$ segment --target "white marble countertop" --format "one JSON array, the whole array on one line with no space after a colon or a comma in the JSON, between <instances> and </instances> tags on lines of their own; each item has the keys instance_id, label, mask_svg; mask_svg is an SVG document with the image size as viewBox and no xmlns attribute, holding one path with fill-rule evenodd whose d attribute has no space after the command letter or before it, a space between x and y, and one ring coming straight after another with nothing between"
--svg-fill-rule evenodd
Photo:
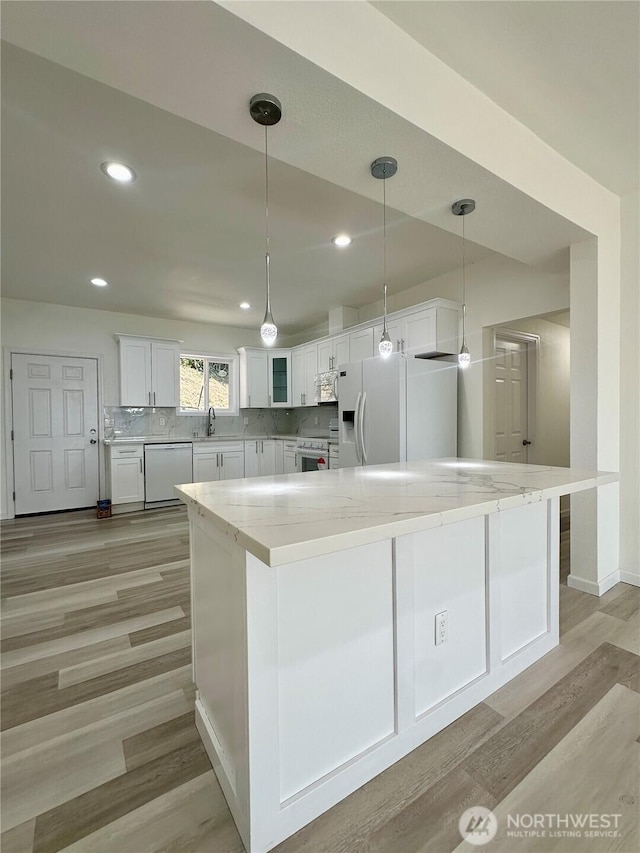
<instances>
[{"instance_id":1,"label":"white marble countertop","mask_svg":"<svg viewBox=\"0 0 640 853\"><path fill-rule=\"evenodd\" d=\"M236 441L249 441L275 439L295 441L299 438L312 438L312 436L300 436L291 434L253 434L249 435L239 434L232 435L190 436L121 436L111 439L104 439L104 444L108 446L112 445L133 444L170 443L190 443Z\"/></svg>"},{"instance_id":2,"label":"white marble countertop","mask_svg":"<svg viewBox=\"0 0 640 853\"><path fill-rule=\"evenodd\" d=\"M176 486L177 496L267 565L276 566L443 525L618 481L618 474L554 467L451 458L444 459L322 471Z\"/></svg>"}]
</instances>

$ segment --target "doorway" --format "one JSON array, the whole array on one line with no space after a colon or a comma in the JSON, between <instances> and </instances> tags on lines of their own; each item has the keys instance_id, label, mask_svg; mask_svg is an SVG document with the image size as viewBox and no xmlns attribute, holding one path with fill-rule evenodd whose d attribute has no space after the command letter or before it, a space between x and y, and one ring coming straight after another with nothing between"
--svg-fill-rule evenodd
<instances>
[{"instance_id":1,"label":"doorway","mask_svg":"<svg viewBox=\"0 0 640 853\"><path fill-rule=\"evenodd\" d=\"M494 446L493 459L513 463L529 463L536 452L533 447L536 419L536 389L538 337L510 330L496 329L494 341Z\"/></svg>"},{"instance_id":2,"label":"doorway","mask_svg":"<svg viewBox=\"0 0 640 853\"><path fill-rule=\"evenodd\" d=\"M98 360L90 358L27 354L13 352L11 356L12 423L15 514L21 515L95 506L99 493L98 413Z\"/></svg>"}]
</instances>

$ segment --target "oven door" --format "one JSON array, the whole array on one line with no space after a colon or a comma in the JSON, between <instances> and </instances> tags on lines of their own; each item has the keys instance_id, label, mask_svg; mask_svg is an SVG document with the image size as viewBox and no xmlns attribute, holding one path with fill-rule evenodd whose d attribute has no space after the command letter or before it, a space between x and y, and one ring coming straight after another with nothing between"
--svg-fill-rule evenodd
<instances>
[{"instance_id":1,"label":"oven door","mask_svg":"<svg viewBox=\"0 0 640 853\"><path fill-rule=\"evenodd\" d=\"M303 472L322 470L328 469L328 453L324 451L313 450L301 448L296 449L298 471Z\"/></svg>"}]
</instances>

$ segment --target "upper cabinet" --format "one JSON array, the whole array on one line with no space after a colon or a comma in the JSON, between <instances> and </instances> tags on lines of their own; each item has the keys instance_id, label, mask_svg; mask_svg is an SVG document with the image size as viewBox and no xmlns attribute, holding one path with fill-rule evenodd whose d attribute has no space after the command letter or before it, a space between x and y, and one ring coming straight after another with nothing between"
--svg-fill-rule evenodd
<instances>
[{"instance_id":1,"label":"upper cabinet","mask_svg":"<svg viewBox=\"0 0 640 853\"><path fill-rule=\"evenodd\" d=\"M291 371L291 351L287 349L268 350L242 347L238 351L240 355L240 408L292 407Z\"/></svg>"},{"instance_id":2,"label":"upper cabinet","mask_svg":"<svg viewBox=\"0 0 640 853\"><path fill-rule=\"evenodd\" d=\"M349 360L355 362L374 356L374 345L373 341L374 335L374 331L372 326L349 333Z\"/></svg>"},{"instance_id":3,"label":"upper cabinet","mask_svg":"<svg viewBox=\"0 0 640 853\"><path fill-rule=\"evenodd\" d=\"M120 386L120 406L147 407L151 406L166 407L179 407L179 375L180 340L152 339L134 336L116 335L119 348Z\"/></svg>"},{"instance_id":4,"label":"upper cabinet","mask_svg":"<svg viewBox=\"0 0 640 853\"><path fill-rule=\"evenodd\" d=\"M337 369L338 365L347 363L351 360L350 351L350 336L346 334L342 334L338 336L321 342L317 344L317 373L326 372L333 369Z\"/></svg>"},{"instance_id":5,"label":"upper cabinet","mask_svg":"<svg viewBox=\"0 0 640 853\"><path fill-rule=\"evenodd\" d=\"M298 407L311 406L315 405L315 376L318 371L317 354L318 347L315 344L296 348L292 351L292 405Z\"/></svg>"},{"instance_id":6,"label":"upper cabinet","mask_svg":"<svg viewBox=\"0 0 640 853\"><path fill-rule=\"evenodd\" d=\"M458 353L458 311L456 307L438 305L433 307L406 312L401 316L388 317L387 326L394 350L413 355L434 356ZM374 331L374 344L376 348L382 334L383 326L382 322L377 322Z\"/></svg>"}]
</instances>

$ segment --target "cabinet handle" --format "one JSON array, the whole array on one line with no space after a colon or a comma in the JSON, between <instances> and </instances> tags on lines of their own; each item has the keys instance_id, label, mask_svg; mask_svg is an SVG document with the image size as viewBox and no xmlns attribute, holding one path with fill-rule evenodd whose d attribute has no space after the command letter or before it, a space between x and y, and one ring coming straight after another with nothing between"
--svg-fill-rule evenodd
<instances>
[{"instance_id":1,"label":"cabinet handle","mask_svg":"<svg viewBox=\"0 0 640 853\"><path fill-rule=\"evenodd\" d=\"M140 460L140 473L143 473L143 461L141 457Z\"/></svg>"},{"instance_id":2,"label":"cabinet handle","mask_svg":"<svg viewBox=\"0 0 640 853\"><path fill-rule=\"evenodd\" d=\"M219 455L217 452L216 457L216 467L219 467Z\"/></svg>"},{"instance_id":3,"label":"cabinet handle","mask_svg":"<svg viewBox=\"0 0 640 853\"><path fill-rule=\"evenodd\" d=\"M401 351L400 340L399 338L397 341L397 351Z\"/></svg>"},{"instance_id":4,"label":"cabinet handle","mask_svg":"<svg viewBox=\"0 0 640 853\"><path fill-rule=\"evenodd\" d=\"M405 339L401 339L402 350L404 353L405 347Z\"/></svg>"},{"instance_id":5,"label":"cabinet handle","mask_svg":"<svg viewBox=\"0 0 640 853\"><path fill-rule=\"evenodd\" d=\"M136 453L137 452L136 449L131 449L125 450L123 449L118 452L120 454L132 453Z\"/></svg>"},{"instance_id":6,"label":"cabinet handle","mask_svg":"<svg viewBox=\"0 0 640 853\"><path fill-rule=\"evenodd\" d=\"M153 395L153 401L154 407L156 404L156 393L154 390Z\"/></svg>"},{"instance_id":7,"label":"cabinet handle","mask_svg":"<svg viewBox=\"0 0 640 853\"><path fill-rule=\"evenodd\" d=\"M251 407L251 396L249 393L248 398L248 407Z\"/></svg>"},{"instance_id":8,"label":"cabinet handle","mask_svg":"<svg viewBox=\"0 0 640 853\"><path fill-rule=\"evenodd\" d=\"M269 393L268 398L268 407L271 407L271 396Z\"/></svg>"},{"instance_id":9,"label":"cabinet handle","mask_svg":"<svg viewBox=\"0 0 640 853\"><path fill-rule=\"evenodd\" d=\"M224 465L224 456L221 452L220 457L220 467L223 467Z\"/></svg>"},{"instance_id":10,"label":"cabinet handle","mask_svg":"<svg viewBox=\"0 0 640 853\"><path fill-rule=\"evenodd\" d=\"M151 404L151 392L148 392L148 401L149 407Z\"/></svg>"},{"instance_id":11,"label":"cabinet handle","mask_svg":"<svg viewBox=\"0 0 640 853\"><path fill-rule=\"evenodd\" d=\"M261 441L261 453L265 452L264 451L264 441Z\"/></svg>"}]
</instances>

